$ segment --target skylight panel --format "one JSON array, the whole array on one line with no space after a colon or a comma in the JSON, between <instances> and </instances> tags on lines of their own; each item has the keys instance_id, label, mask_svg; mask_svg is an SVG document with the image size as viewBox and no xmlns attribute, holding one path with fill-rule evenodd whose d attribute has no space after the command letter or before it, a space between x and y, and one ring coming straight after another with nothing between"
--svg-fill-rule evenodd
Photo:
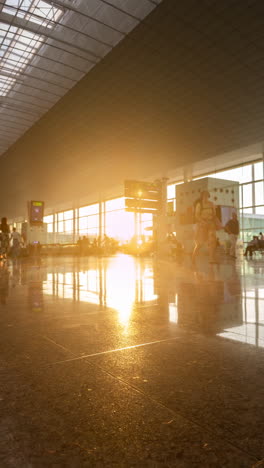
<instances>
[{"instance_id":1,"label":"skylight panel","mask_svg":"<svg viewBox=\"0 0 264 468\"><path fill-rule=\"evenodd\" d=\"M2 22L0 22L0 35L1 47L0 51L1 63L0 73L5 71L6 75L0 74L0 96L6 96L13 86L18 82L15 76L18 78L19 74L23 72L36 53L44 42L43 36L31 32ZM62 15L64 11L49 4L42 0L6 0L3 7L2 11L14 16L25 19L28 23L32 22L48 28L53 28Z\"/></svg>"},{"instance_id":2,"label":"skylight panel","mask_svg":"<svg viewBox=\"0 0 264 468\"><path fill-rule=\"evenodd\" d=\"M59 20L63 13L61 9L49 4L42 0L6 0L2 11L11 15L16 16L19 18L22 18L30 22L41 25L48 28L53 28L55 23Z\"/></svg>"},{"instance_id":3,"label":"skylight panel","mask_svg":"<svg viewBox=\"0 0 264 468\"><path fill-rule=\"evenodd\" d=\"M34 52L37 51L43 42L43 37L39 35L31 33L20 28L16 28L12 27L12 33L7 33L6 37L3 39L2 44L4 44L1 48L1 66L4 67L8 66L11 67L17 64L17 67L20 71L22 63L24 69L29 61L34 55ZM0 23L1 30L3 23Z\"/></svg>"},{"instance_id":4,"label":"skylight panel","mask_svg":"<svg viewBox=\"0 0 264 468\"><path fill-rule=\"evenodd\" d=\"M16 80L13 78L7 77L1 74L0 75L0 96L6 96L14 84Z\"/></svg>"}]
</instances>

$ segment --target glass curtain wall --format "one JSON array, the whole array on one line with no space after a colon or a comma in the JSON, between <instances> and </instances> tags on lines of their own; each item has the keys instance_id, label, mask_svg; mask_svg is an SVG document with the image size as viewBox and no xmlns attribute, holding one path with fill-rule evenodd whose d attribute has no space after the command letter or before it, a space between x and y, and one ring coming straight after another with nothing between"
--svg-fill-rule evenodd
<instances>
[{"instance_id":1,"label":"glass curtain wall","mask_svg":"<svg viewBox=\"0 0 264 468\"><path fill-rule=\"evenodd\" d=\"M77 238L87 237L91 240L95 238L99 235L99 203L85 206L78 209L77 223L76 230Z\"/></svg>"},{"instance_id":2,"label":"glass curtain wall","mask_svg":"<svg viewBox=\"0 0 264 468\"><path fill-rule=\"evenodd\" d=\"M126 212L125 209L125 201L124 197L120 197L115 199L109 200L104 203L104 233L108 236L116 239L122 242L129 241L133 236L135 232L135 222L134 213Z\"/></svg>"},{"instance_id":3,"label":"glass curtain wall","mask_svg":"<svg viewBox=\"0 0 264 468\"><path fill-rule=\"evenodd\" d=\"M47 225L47 243L51 243L50 244L55 242L54 235L54 215L52 214L51 215L45 216L44 216L43 220Z\"/></svg>"},{"instance_id":4,"label":"glass curtain wall","mask_svg":"<svg viewBox=\"0 0 264 468\"><path fill-rule=\"evenodd\" d=\"M209 177L239 182L240 186L239 191L240 221L241 235L243 242L247 242L252 239L253 235L257 235L261 232L264 232L264 190L263 161L252 163L235 168L218 172L204 176L205 177ZM176 184L169 184L167 192L169 209L176 210ZM196 180L200 178L199 177L194 179Z\"/></svg>"},{"instance_id":5,"label":"glass curtain wall","mask_svg":"<svg viewBox=\"0 0 264 468\"><path fill-rule=\"evenodd\" d=\"M212 177L239 182L240 216L241 236L244 242L251 240L253 235L257 235L261 232L264 232L264 185L263 160L259 162L248 164L235 168L209 174L205 177ZM99 203L81 207L75 210L69 210L51 215L45 216L43 221L47 223L48 242L57 242L64 243L77 241L79 237L87 236L92 239L99 236L100 222L100 210ZM151 228L153 224L153 218L152 214L141 214L136 218L134 213L125 212L125 201L124 197L120 197L102 202L101 207L101 232L122 242L127 242L132 239L136 232L147 239L152 233ZM168 214L173 214L176 210L176 183L168 185L167 191L168 209Z\"/></svg>"},{"instance_id":6,"label":"glass curtain wall","mask_svg":"<svg viewBox=\"0 0 264 468\"><path fill-rule=\"evenodd\" d=\"M70 243L74 242L74 210L68 210L66 211L60 212L56 214L55 219L56 241L56 242L61 243Z\"/></svg>"},{"instance_id":7,"label":"glass curtain wall","mask_svg":"<svg viewBox=\"0 0 264 468\"><path fill-rule=\"evenodd\" d=\"M153 234L150 230L153 224L153 214L143 213L136 218L134 213L125 211L125 198L123 197L118 198L106 201L104 205L104 230L105 234L118 240L121 242L128 242L135 236L136 232L145 239L146 239Z\"/></svg>"}]
</instances>

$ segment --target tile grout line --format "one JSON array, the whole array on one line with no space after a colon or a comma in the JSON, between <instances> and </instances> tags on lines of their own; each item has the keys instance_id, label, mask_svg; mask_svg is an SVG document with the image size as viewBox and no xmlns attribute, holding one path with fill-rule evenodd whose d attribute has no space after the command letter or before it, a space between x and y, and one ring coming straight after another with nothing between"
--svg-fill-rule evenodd
<instances>
[{"instance_id":1,"label":"tile grout line","mask_svg":"<svg viewBox=\"0 0 264 468\"><path fill-rule=\"evenodd\" d=\"M179 339L179 337L165 339L122 348L115 349L78 357L71 351L47 337L43 335L41 337L52 343L56 346L62 349L77 357L61 361L57 361L42 367L43 368L47 368L52 366L56 364L61 364L69 362L73 362L77 361L84 360L87 364L97 368L102 372L109 376L120 383L131 389L142 396L161 408L165 409L173 415L179 416L190 423L202 429L206 432L211 435L216 439L219 438L211 428L205 427L195 420L190 418L178 411L178 412L165 405L165 404L158 400L157 400L147 393L128 382L120 377L118 377L92 361L89 358L102 355L109 354L120 351L128 350L151 345L161 343L172 341ZM253 458L258 462L260 460L255 455L245 450L241 447L228 439L224 437L223 438L226 442L241 452Z\"/></svg>"},{"instance_id":2,"label":"tile grout line","mask_svg":"<svg viewBox=\"0 0 264 468\"><path fill-rule=\"evenodd\" d=\"M192 424L200 428L212 436L217 440L220 438L216 435L213 429L205 427L195 420L183 414L179 410L178 412L165 405L165 404L158 400L157 400L147 393L120 377L116 376L102 367L87 359L86 363L95 367L99 369L103 372L124 385L138 393L156 405L164 409L165 409L173 415L180 417ZM248 456L255 459L256 462L261 460L254 455L228 439L221 437L227 443Z\"/></svg>"},{"instance_id":3,"label":"tile grout line","mask_svg":"<svg viewBox=\"0 0 264 468\"><path fill-rule=\"evenodd\" d=\"M173 338L169 338L161 340L139 344L121 348L114 349L86 355L80 356L75 355L75 354L66 348L52 340L44 336L41 336L51 342L55 345L63 349L71 354L76 357L68 359L54 362L40 367L44 368L59 364L81 360L84 360L92 357L104 355L127 350L134 349L141 347L148 346L165 342L174 341L180 339L177 337Z\"/></svg>"}]
</instances>

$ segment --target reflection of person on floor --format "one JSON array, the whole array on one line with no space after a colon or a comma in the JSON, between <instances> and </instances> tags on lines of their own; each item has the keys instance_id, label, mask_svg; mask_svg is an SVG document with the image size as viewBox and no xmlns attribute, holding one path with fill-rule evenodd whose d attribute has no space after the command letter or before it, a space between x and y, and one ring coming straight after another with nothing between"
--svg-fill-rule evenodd
<instances>
[{"instance_id":1,"label":"reflection of person on floor","mask_svg":"<svg viewBox=\"0 0 264 468\"><path fill-rule=\"evenodd\" d=\"M252 257L254 251L258 249L259 245L259 241L258 236L253 236L253 238L247 245L244 255L244 256L248 257L247 256L249 252L250 257Z\"/></svg>"},{"instance_id":2,"label":"reflection of person on floor","mask_svg":"<svg viewBox=\"0 0 264 468\"><path fill-rule=\"evenodd\" d=\"M5 266L1 266L3 267L0 267L0 301L1 305L5 305L7 300L9 285L9 274L8 270Z\"/></svg>"},{"instance_id":3,"label":"reflection of person on floor","mask_svg":"<svg viewBox=\"0 0 264 468\"><path fill-rule=\"evenodd\" d=\"M7 223L7 218L5 217L4 216L1 220L0 228L1 234L0 233L1 249L1 257L5 260L7 257L8 252L9 248L9 237L10 229L8 224Z\"/></svg>"},{"instance_id":4,"label":"reflection of person on floor","mask_svg":"<svg viewBox=\"0 0 264 468\"><path fill-rule=\"evenodd\" d=\"M181 260L183 255L183 247L176 237L173 233L172 233L168 235L167 239L169 247L169 254L174 258L178 260Z\"/></svg>"},{"instance_id":5,"label":"reflection of person on floor","mask_svg":"<svg viewBox=\"0 0 264 468\"><path fill-rule=\"evenodd\" d=\"M19 256L22 239L21 235L17 232L15 227L14 226L11 234L12 248L12 254L13 258L17 258Z\"/></svg>"},{"instance_id":6,"label":"reflection of person on floor","mask_svg":"<svg viewBox=\"0 0 264 468\"><path fill-rule=\"evenodd\" d=\"M225 231L228 233L230 242L230 248L229 255L234 258L236 258L236 246L237 240L239 233L239 223L238 221L236 212L232 212L232 218L226 223L225 227Z\"/></svg>"},{"instance_id":7,"label":"reflection of person on floor","mask_svg":"<svg viewBox=\"0 0 264 468\"><path fill-rule=\"evenodd\" d=\"M195 217L195 221L197 222L195 238L195 245L192 257L194 262L199 251L203 245L207 244L209 248L209 259L211 263L215 263L215 256L217 243L216 238L216 230L222 227L221 226L220 222L216 216L216 212L214 203L209 200L210 195L207 190L202 192L200 198L195 202L194 213Z\"/></svg>"}]
</instances>

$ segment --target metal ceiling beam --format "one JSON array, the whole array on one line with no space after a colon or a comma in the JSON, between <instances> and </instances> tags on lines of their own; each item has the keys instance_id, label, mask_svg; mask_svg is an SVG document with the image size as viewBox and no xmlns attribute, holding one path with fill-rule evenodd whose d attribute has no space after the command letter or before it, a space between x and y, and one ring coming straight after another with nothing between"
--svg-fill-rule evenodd
<instances>
[{"instance_id":1,"label":"metal ceiling beam","mask_svg":"<svg viewBox=\"0 0 264 468\"><path fill-rule=\"evenodd\" d=\"M24 123L21 125L27 125L25 126L32 125L32 118L31 120L25 119L24 114L23 117L23 121L20 115L18 116L19 115L10 114L6 112L8 109L0 106L0 116L3 114L1 112L2 109L5 109L5 115L5 119L1 119L1 116L0 118L0 121L11 123L14 125L16 125L16 128L20 128L22 127L17 127L18 124L19 126L21 121ZM13 120L6 119L6 116L10 117ZM15 120L17 119L21 119L19 121ZM39 117L35 117L35 119L37 118Z\"/></svg>"},{"instance_id":2,"label":"metal ceiling beam","mask_svg":"<svg viewBox=\"0 0 264 468\"><path fill-rule=\"evenodd\" d=\"M10 70L8 67L2 66L0 65L1 74L10 78L14 78L16 79L22 76L27 77L31 79L37 80L38 82L40 81L53 86L58 86L56 87L61 88L67 91L69 90L69 88L56 83L48 80L42 79L44 78L37 77L28 73L17 71L11 72L10 74Z\"/></svg>"},{"instance_id":3,"label":"metal ceiling beam","mask_svg":"<svg viewBox=\"0 0 264 468\"><path fill-rule=\"evenodd\" d=\"M8 132L11 130L12 134L19 136L21 133L22 132L18 131L15 129L9 126L1 124L1 129L5 130L4 131L4 133L6 128Z\"/></svg>"},{"instance_id":4,"label":"metal ceiling beam","mask_svg":"<svg viewBox=\"0 0 264 468\"><path fill-rule=\"evenodd\" d=\"M27 66L24 68L30 67L35 68L42 71L48 72L57 76L65 78L65 75L55 72L51 70L47 69L34 65L30 62L29 63L25 65ZM7 60L10 62L15 62L13 63L18 64L18 62L16 60L9 58ZM79 80L75 80L71 78L66 77L69 80L76 83ZM83 72L81 73L85 73L87 72ZM48 47L50 46L48 45L47 45Z\"/></svg>"},{"instance_id":5,"label":"metal ceiling beam","mask_svg":"<svg viewBox=\"0 0 264 468\"><path fill-rule=\"evenodd\" d=\"M40 54L35 51L34 52L34 57L38 57L46 60L51 61L57 64L62 65L64 66L80 73L86 73L86 71L73 66L66 63ZM12 50L19 50L21 53L21 49L12 45ZM16 40L16 43L24 46L26 45L21 42L22 41ZM56 48L56 46L50 45L47 46ZM77 81L70 78L67 78L72 81ZM0 26L0 31L5 31L1 28ZM97 63L95 62L90 62L93 63ZM59 50L61 50L60 47ZM85 59L84 59L82 60L87 60Z\"/></svg>"},{"instance_id":6,"label":"metal ceiling beam","mask_svg":"<svg viewBox=\"0 0 264 468\"><path fill-rule=\"evenodd\" d=\"M45 21L54 28L58 25L71 31L74 33L77 33L95 41L96 42L101 44L107 47L111 48L114 46L110 43L106 42L91 35L83 31L82 31L75 29L67 24L60 21L55 21L51 19L45 18L43 16L39 15L36 13L31 11L25 10L23 8L11 5L8 5L8 8L13 10L15 11L14 16L16 16L18 12L22 13L26 16L30 16L37 19L42 23L40 26L43 28L43 24ZM26 21L34 24L34 20L33 22L29 19ZM44 27L47 31L47 26L44 26ZM1 1L0 5L4 5Z\"/></svg>"},{"instance_id":7,"label":"metal ceiling beam","mask_svg":"<svg viewBox=\"0 0 264 468\"><path fill-rule=\"evenodd\" d=\"M92 50L83 48L72 43L64 40L61 37L61 33L54 31L49 31L47 28L24 19L1 11L0 16L0 21L13 26L29 31L34 34L40 35L53 40L57 41L67 46L80 51L84 53L89 54L100 61L103 57L93 52ZM79 31L74 31L77 33Z\"/></svg>"},{"instance_id":8,"label":"metal ceiling beam","mask_svg":"<svg viewBox=\"0 0 264 468\"><path fill-rule=\"evenodd\" d=\"M1 129L0 132L0 139L2 140L4 138L8 138L6 139L13 138L18 138L23 132L20 133L14 132L7 130Z\"/></svg>"},{"instance_id":9,"label":"metal ceiling beam","mask_svg":"<svg viewBox=\"0 0 264 468\"><path fill-rule=\"evenodd\" d=\"M12 86L12 91L16 91L15 88L17 86L23 86L27 88L33 89L41 92L42 93L46 93L50 95L60 98L64 96L59 94L34 86L33 86L21 81L16 81ZM6 83L0 79L0 83ZM3 73L0 74L3 75Z\"/></svg>"},{"instance_id":10,"label":"metal ceiling beam","mask_svg":"<svg viewBox=\"0 0 264 468\"><path fill-rule=\"evenodd\" d=\"M20 108L17 106L12 106L7 100L7 102L2 98L0 98L0 107L1 107L16 113L17 112L25 114L31 115L34 117L40 117L41 115L41 113L32 111L32 110L25 107L20 106Z\"/></svg>"},{"instance_id":11,"label":"metal ceiling beam","mask_svg":"<svg viewBox=\"0 0 264 468\"><path fill-rule=\"evenodd\" d=\"M0 112L1 110L1 109L5 109L6 116L15 117L19 119L21 116L16 114L20 114L20 112L23 116L23 120L27 121L28 122L32 122L32 119L37 118L39 114L29 113L26 111L15 108L17 107L8 106L5 104L1 104L0 102ZM25 114L28 114L32 117L30 118L25 118Z\"/></svg>"},{"instance_id":12,"label":"metal ceiling beam","mask_svg":"<svg viewBox=\"0 0 264 468\"><path fill-rule=\"evenodd\" d=\"M156 6L160 5L158 4L160 3L157 3L153 0L147 0L148 2Z\"/></svg>"},{"instance_id":13,"label":"metal ceiling beam","mask_svg":"<svg viewBox=\"0 0 264 468\"><path fill-rule=\"evenodd\" d=\"M8 78L14 79L16 80L16 84L22 85L33 88L33 89L37 89L59 97L63 97L62 96L47 90L31 85L29 85L19 78L22 76L28 77L28 78L43 82L46 84L50 84L54 86L56 86L63 89L68 92L69 88L58 85L47 80L47 81L43 79L36 77L33 76L27 73L19 72L15 72L15 74L8 72L4 71L9 69L8 68L0 66L0 75L4 76Z\"/></svg>"},{"instance_id":14,"label":"metal ceiling beam","mask_svg":"<svg viewBox=\"0 0 264 468\"><path fill-rule=\"evenodd\" d=\"M42 101L45 101L43 102L48 103L53 105L58 101L53 101L46 99L41 98L38 96L30 94L25 93L17 90L13 87L9 92L9 94L14 93L19 94L35 99ZM46 110L49 110L50 107L45 107ZM43 108L44 110L44 107Z\"/></svg>"},{"instance_id":15,"label":"metal ceiling beam","mask_svg":"<svg viewBox=\"0 0 264 468\"><path fill-rule=\"evenodd\" d=\"M18 121L8 119L5 117L7 116L12 118L13 116L8 115L10 114L5 114L4 117L0 111L0 121L2 121L7 123L11 123L12 125L16 125L18 129L22 129L28 126L26 124L22 122L20 117L20 121L16 122ZM15 118L17 118L16 116Z\"/></svg>"},{"instance_id":16,"label":"metal ceiling beam","mask_svg":"<svg viewBox=\"0 0 264 468\"><path fill-rule=\"evenodd\" d=\"M98 0L102 3L105 4L118 11L134 19L139 22L141 22L141 19L137 17L136 16L131 14L125 10L124 10L121 8L114 5L106 0Z\"/></svg>"},{"instance_id":17,"label":"metal ceiling beam","mask_svg":"<svg viewBox=\"0 0 264 468\"><path fill-rule=\"evenodd\" d=\"M45 2L51 5L54 5L67 10L75 13L91 20L112 30L113 31L118 33L124 36L126 36L127 33L107 24L100 20L80 10L79 10L71 5L67 4L60 0L45 0Z\"/></svg>"},{"instance_id":18,"label":"metal ceiling beam","mask_svg":"<svg viewBox=\"0 0 264 468\"><path fill-rule=\"evenodd\" d=\"M8 123L15 124L15 126L18 122L4 118L1 118L0 116L0 121L5 122L3 123ZM23 129L28 128L27 125L23 125L22 123L22 128L20 125L19 123L19 126L16 128L13 129L20 130L25 130ZM1 112L0 115L1 117Z\"/></svg>"},{"instance_id":19,"label":"metal ceiling beam","mask_svg":"<svg viewBox=\"0 0 264 468\"><path fill-rule=\"evenodd\" d=\"M3 126L1 123L1 129L0 131L4 134L8 133L10 135L17 138L20 137L21 134L25 133L28 129L29 128L25 128L24 130L17 131L19 130L14 130L10 127L6 126ZM0 135L0 139L1 141L1 137Z\"/></svg>"},{"instance_id":20,"label":"metal ceiling beam","mask_svg":"<svg viewBox=\"0 0 264 468\"><path fill-rule=\"evenodd\" d=\"M35 108L42 109L43 111L47 111L48 109L48 108L41 105L37 104L27 101L22 100L17 98L6 96L1 96L0 99L0 103L3 102L5 102L9 100L13 103L16 102L22 103L23 105L27 105L37 107Z\"/></svg>"},{"instance_id":21,"label":"metal ceiling beam","mask_svg":"<svg viewBox=\"0 0 264 468\"><path fill-rule=\"evenodd\" d=\"M1 142L3 142L9 145L10 144L12 144L12 141L14 141L9 139L15 137L13 136L14 137L4 138L6 137L1 137Z\"/></svg>"},{"instance_id":22,"label":"metal ceiling beam","mask_svg":"<svg viewBox=\"0 0 264 468\"><path fill-rule=\"evenodd\" d=\"M77 54L79 53L68 51L68 50L61 47L57 46L53 44L50 44L46 42L43 42L39 49L39 51L42 47L47 46L50 48L54 48L55 49L63 52L78 58L82 60L90 63L95 64L97 63L97 60L93 60L90 58L85 57L82 55ZM0 30L6 33L6 30L0 28ZM13 36L14 36L17 34L12 32ZM27 37L26 35L24 36L30 39L28 35ZM34 52L34 56L35 54L37 56L38 54ZM9 25L12 26L12 25L13 24ZM17 42L20 43L20 41ZM39 56L42 57L42 55ZM1 18L0 21L1 23ZM28 31L23 31L26 32Z\"/></svg>"}]
</instances>

